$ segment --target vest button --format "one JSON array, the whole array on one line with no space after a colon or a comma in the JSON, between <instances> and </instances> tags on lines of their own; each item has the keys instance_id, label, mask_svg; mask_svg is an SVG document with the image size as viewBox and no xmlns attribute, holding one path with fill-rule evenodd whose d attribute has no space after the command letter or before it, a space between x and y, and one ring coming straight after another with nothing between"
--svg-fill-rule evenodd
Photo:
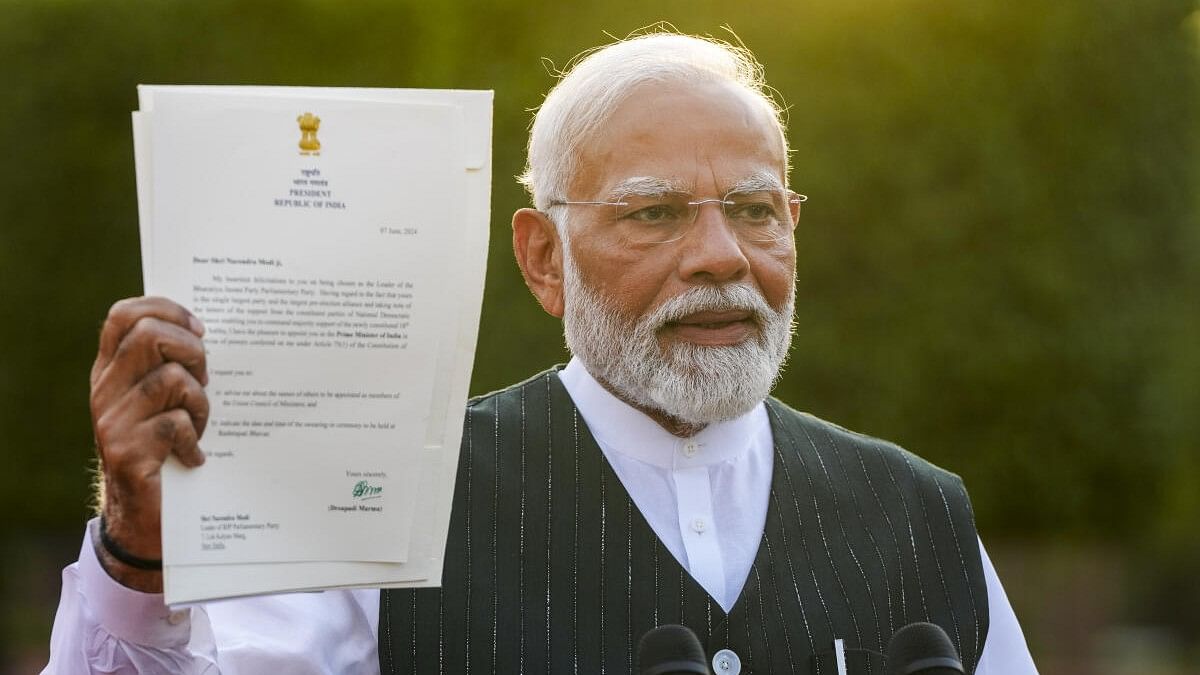
<instances>
[{"instance_id":1,"label":"vest button","mask_svg":"<svg viewBox=\"0 0 1200 675\"><path fill-rule=\"evenodd\" d=\"M739 675L741 671L741 663L740 658L734 651L727 649L722 649L715 654L712 660L712 665L716 675Z\"/></svg>"}]
</instances>

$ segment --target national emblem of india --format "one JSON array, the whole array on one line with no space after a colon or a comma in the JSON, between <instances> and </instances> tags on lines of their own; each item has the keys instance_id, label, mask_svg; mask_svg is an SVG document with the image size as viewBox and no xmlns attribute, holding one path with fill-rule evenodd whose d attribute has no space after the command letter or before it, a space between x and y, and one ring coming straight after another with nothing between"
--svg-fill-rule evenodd
<instances>
[{"instance_id":1,"label":"national emblem of india","mask_svg":"<svg viewBox=\"0 0 1200 675\"><path fill-rule=\"evenodd\" d=\"M299 143L299 147L302 155L319 154L321 144L317 137L317 131L320 125L321 119L310 112L306 112L297 118L301 133L301 137Z\"/></svg>"}]
</instances>

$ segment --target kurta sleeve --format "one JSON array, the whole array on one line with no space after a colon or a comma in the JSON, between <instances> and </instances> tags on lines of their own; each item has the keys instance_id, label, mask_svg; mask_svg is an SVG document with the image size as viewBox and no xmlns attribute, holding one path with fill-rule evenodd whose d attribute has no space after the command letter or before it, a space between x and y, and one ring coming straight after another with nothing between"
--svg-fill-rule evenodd
<instances>
[{"instance_id":1,"label":"kurta sleeve","mask_svg":"<svg viewBox=\"0 0 1200 675\"><path fill-rule=\"evenodd\" d=\"M97 523L94 519L88 525L78 560L63 570L61 595L51 635L50 659L42 675L161 673L165 674L212 675L220 672L216 664L215 649L203 610L196 610L198 621L193 625L193 610L170 611L164 604L162 595L145 593L124 587L109 576L100 565L93 547L93 537Z\"/></svg>"},{"instance_id":2,"label":"kurta sleeve","mask_svg":"<svg viewBox=\"0 0 1200 675\"><path fill-rule=\"evenodd\" d=\"M979 547L988 593L989 617L989 631L975 675L1037 675L1037 671L1023 635L1022 630L992 563L980 540Z\"/></svg>"}]
</instances>

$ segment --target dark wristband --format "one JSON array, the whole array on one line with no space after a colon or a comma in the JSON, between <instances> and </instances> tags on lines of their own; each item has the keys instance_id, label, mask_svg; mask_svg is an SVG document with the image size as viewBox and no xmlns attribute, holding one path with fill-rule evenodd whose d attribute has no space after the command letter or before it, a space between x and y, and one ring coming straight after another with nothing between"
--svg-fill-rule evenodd
<instances>
[{"instance_id":1,"label":"dark wristband","mask_svg":"<svg viewBox=\"0 0 1200 675\"><path fill-rule=\"evenodd\" d=\"M152 571L162 571L162 559L147 559L136 556L127 551L113 540L108 533L105 519L101 515L99 525L100 541L104 549L117 560L124 564L137 569Z\"/></svg>"}]
</instances>

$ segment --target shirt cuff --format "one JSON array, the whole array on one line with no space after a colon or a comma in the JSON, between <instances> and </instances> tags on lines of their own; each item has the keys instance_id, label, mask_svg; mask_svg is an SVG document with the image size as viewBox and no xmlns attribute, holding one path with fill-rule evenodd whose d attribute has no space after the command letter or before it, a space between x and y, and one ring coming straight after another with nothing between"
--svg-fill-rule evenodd
<instances>
[{"instance_id":1,"label":"shirt cuff","mask_svg":"<svg viewBox=\"0 0 1200 675\"><path fill-rule=\"evenodd\" d=\"M190 609L173 612L165 605L163 595L158 593L146 593L125 587L108 575L98 560L93 543L98 535L98 519L92 519L88 524L79 559L79 579L81 596L96 622L109 634L121 640L144 646L165 649L185 647L189 642L191 630Z\"/></svg>"}]
</instances>

